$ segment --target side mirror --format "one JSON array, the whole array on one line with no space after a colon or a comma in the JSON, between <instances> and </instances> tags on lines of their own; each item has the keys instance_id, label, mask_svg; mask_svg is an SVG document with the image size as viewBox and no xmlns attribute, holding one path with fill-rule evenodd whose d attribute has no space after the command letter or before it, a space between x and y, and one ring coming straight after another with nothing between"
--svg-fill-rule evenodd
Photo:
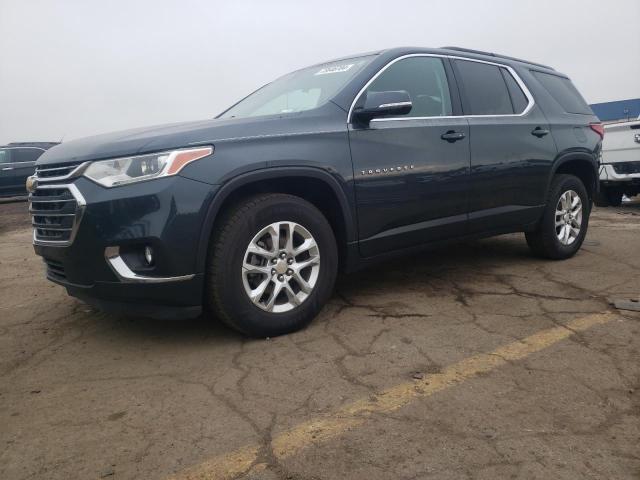
<instances>
[{"instance_id":1,"label":"side mirror","mask_svg":"<svg viewBox=\"0 0 640 480\"><path fill-rule=\"evenodd\" d=\"M367 92L366 98L363 106L353 110L354 118L363 123L367 123L373 118L393 116L404 115L410 112L412 108L412 101L407 91L389 91L375 92L371 91Z\"/></svg>"}]
</instances>

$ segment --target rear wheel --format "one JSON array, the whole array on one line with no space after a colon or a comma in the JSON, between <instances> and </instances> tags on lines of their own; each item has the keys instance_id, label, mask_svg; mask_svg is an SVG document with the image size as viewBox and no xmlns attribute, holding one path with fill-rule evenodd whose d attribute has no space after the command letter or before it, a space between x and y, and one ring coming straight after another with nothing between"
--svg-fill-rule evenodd
<instances>
[{"instance_id":1,"label":"rear wheel","mask_svg":"<svg viewBox=\"0 0 640 480\"><path fill-rule=\"evenodd\" d=\"M585 187L580 179L572 175L561 174L554 177L550 188L546 206L542 218L535 231L525 233L526 239L529 246L536 255L553 259L565 259L571 257L579 250L586 235L590 211L590 201Z\"/></svg>"},{"instance_id":2,"label":"rear wheel","mask_svg":"<svg viewBox=\"0 0 640 480\"><path fill-rule=\"evenodd\" d=\"M275 336L297 330L305 326L314 318L331 295L337 272L337 248L331 227L320 211L310 203L298 197L281 194L263 194L246 199L231 209L223 219L212 242L208 265L207 302L212 311L227 324L247 335L259 337Z\"/></svg>"}]
</instances>

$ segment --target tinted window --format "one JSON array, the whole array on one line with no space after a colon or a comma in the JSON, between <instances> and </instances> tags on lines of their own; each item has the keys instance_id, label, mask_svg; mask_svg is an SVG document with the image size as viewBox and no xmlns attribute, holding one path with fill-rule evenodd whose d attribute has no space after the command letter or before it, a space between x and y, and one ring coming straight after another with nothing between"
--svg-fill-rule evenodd
<instances>
[{"instance_id":1,"label":"tinted window","mask_svg":"<svg viewBox=\"0 0 640 480\"><path fill-rule=\"evenodd\" d=\"M11 150L9 149L0 149L0 163L9 163L11 160L12 155L11 154Z\"/></svg>"},{"instance_id":2,"label":"tinted window","mask_svg":"<svg viewBox=\"0 0 640 480\"><path fill-rule=\"evenodd\" d=\"M35 162L37 159L43 152L41 149L35 148L20 148L16 149L13 149L12 156L12 163L21 162Z\"/></svg>"},{"instance_id":3,"label":"tinted window","mask_svg":"<svg viewBox=\"0 0 640 480\"><path fill-rule=\"evenodd\" d=\"M534 76L541 82L544 87L562 108L569 113L592 115L591 109L569 79L551 74L546 74L541 72L533 71Z\"/></svg>"},{"instance_id":4,"label":"tinted window","mask_svg":"<svg viewBox=\"0 0 640 480\"><path fill-rule=\"evenodd\" d=\"M397 91L402 90L406 91L411 98L412 108L406 117L419 117L448 116L452 115L451 99L444 67L441 58L429 57L409 57L396 62L389 67L368 86L367 92ZM363 95L359 101L363 101L367 96Z\"/></svg>"},{"instance_id":5,"label":"tinted window","mask_svg":"<svg viewBox=\"0 0 640 480\"><path fill-rule=\"evenodd\" d=\"M514 112L519 114L524 111L528 104L528 100L524 93L512 75L507 69L501 68L501 71L509 92L513 106Z\"/></svg>"},{"instance_id":6,"label":"tinted window","mask_svg":"<svg viewBox=\"0 0 640 480\"><path fill-rule=\"evenodd\" d=\"M492 65L477 62L456 60L456 65L461 77L461 81L463 85L466 98L465 114L480 115L513 114L513 108L507 87L502 75L499 67Z\"/></svg>"}]
</instances>

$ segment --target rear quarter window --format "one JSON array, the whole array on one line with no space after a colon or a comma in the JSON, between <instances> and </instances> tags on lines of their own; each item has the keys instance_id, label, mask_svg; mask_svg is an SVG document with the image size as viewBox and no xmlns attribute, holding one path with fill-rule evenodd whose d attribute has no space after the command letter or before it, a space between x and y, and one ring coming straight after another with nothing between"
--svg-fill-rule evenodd
<instances>
[{"instance_id":1,"label":"rear quarter window","mask_svg":"<svg viewBox=\"0 0 640 480\"><path fill-rule=\"evenodd\" d=\"M568 113L592 115L593 113L582 96L568 78L536 71L532 71L533 75L538 79L543 86L559 105Z\"/></svg>"},{"instance_id":2,"label":"rear quarter window","mask_svg":"<svg viewBox=\"0 0 640 480\"><path fill-rule=\"evenodd\" d=\"M520 114L524 112L529 103L529 101L524 93L512 75L505 69L501 67L501 71L509 92L514 109L514 113Z\"/></svg>"}]
</instances>

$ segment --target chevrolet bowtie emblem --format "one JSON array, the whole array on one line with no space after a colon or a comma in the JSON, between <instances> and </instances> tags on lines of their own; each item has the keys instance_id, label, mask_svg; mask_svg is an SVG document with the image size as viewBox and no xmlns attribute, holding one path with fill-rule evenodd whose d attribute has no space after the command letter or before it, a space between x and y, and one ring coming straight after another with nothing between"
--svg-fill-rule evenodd
<instances>
[{"instance_id":1,"label":"chevrolet bowtie emblem","mask_svg":"<svg viewBox=\"0 0 640 480\"><path fill-rule=\"evenodd\" d=\"M35 176L29 176L26 181L26 189L28 193L34 193L37 188L38 184L37 176L33 175Z\"/></svg>"}]
</instances>

